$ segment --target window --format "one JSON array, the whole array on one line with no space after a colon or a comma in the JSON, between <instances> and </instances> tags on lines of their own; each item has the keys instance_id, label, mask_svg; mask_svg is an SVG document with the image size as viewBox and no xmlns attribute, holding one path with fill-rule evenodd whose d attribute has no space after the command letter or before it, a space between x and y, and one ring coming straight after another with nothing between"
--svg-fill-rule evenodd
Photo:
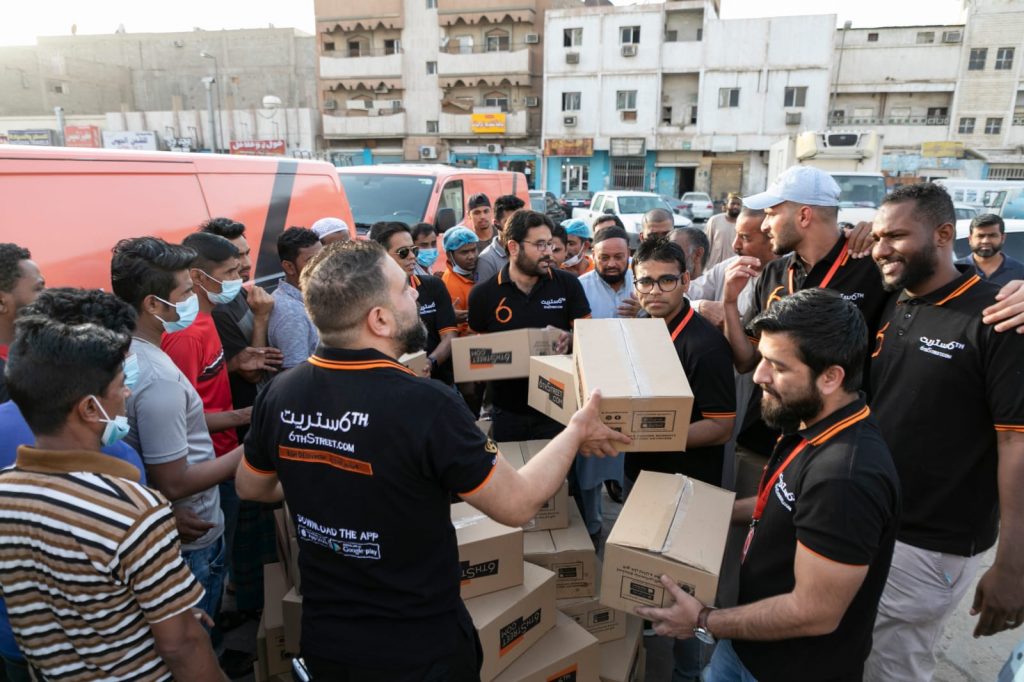
<instances>
[{"instance_id":1,"label":"window","mask_svg":"<svg viewBox=\"0 0 1024 682\"><path fill-rule=\"evenodd\" d=\"M739 102L740 88L720 88L719 93L719 108L734 108L739 106Z\"/></svg>"},{"instance_id":2,"label":"window","mask_svg":"<svg viewBox=\"0 0 1024 682\"><path fill-rule=\"evenodd\" d=\"M1002 118L990 118L992 117L986 119L985 134L990 135L995 135L1001 133Z\"/></svg>"},{"instance_id":3,"label":"window","mask_svg":"<svg viewBox=\"0 0 1024 682\"><path fill-rule=\"evenodd\" d=\"M438 204L438 208L449 208L453 209L456 215L456 221L460 223L464 214L464 189L462 180L453 180L446 183L441 192L441 196Z\"/></svg>"},{"instance_id":4,"label":"window","mask_svg":"<svg viewBox=\"0 0 1024 682\"><path fill-rule=\"evenodd\" d=\"M702 41L703 28L698 28L696 32L696 41Z\"/></svg>"},{"instance_id":5,"label":"window","mask_svg":"<svg viewBox=\"0 0 1024 682\"><path fill-rule=\"evenodd\" d=\"M437 73L437 61L427 61L426 64L426 72L429 76Z\"/></svg>"},{"instance_id":6,"label":"window","mask_svg":"<svg viewBox=\"0 0 1024 682\"><path fill-rule=\"evenodd\" d=\"M645 171L645 160L641 158L618 158L612 160L611 169L611 187L617 189L642 191L644 187Z\"/></svg>"},{"instance_id":7,"label":"window","mask_svg":"<svg viewBox=\"0 0 1024 682\"><path fill-rule=\"evenodd\" d=\"M663 106L662 109L661 121L663 125L671 125L672 121L672 106Z\"/></svg>"},{"instance_id":8,"label":"window","mask_svg":"<svg viewBox=\"0 0 1024 682\"><path fill-rule=\"evenodd\" d=\"M853 113L853 117L857 119L868 118L874 117L875 111L873 108L854 108Z\"/></svg>"},{"instance_id":9,"label":"window","mask_svg":"<svg viewBox=\"0 0 1024 682\"><path fill-rule=\"evenodd\" d=\"M436 9L437 7L437 0L426 0L426 9Z\"/></svg>"},{"instance_id":10,"label":"window","mask_svg":"<svg viewBox=\"0 0 1024 682\"><path fill-rule=\"evenodd\" d=\"M359 57L361 53L361 43L358 41L349 41L348 45L349 57Z\"/></svg>"},{"instance_id":11,"label":"window","mask_svg":"<svg viewBox=\"0 0 1024 682\"><path fill-rule=\"evenodd\" d=\"M880 35L876 32L869 32L867 35L867 42L878 42L879 36Z\"/></svg>"},{"instance_id":12,"label":"window","mask_svg":"<svg viewBox=\"0 0 1024 682\"><path fill-rule=\"evenodd\" d=\"M830 121L837 121L842 122L845 118L845 110L837 110L839 109L830 111Z\"/></svg>"},{"instance_id":13,"label":"window","mask_svg":"<svg viewBox=\"0 0 1024 682\"><path fill-rule=\"evenodd\" d=\"M581 107L581 92L564 92L562 95L562 111L579 111Z\"/></svg>"},{"instance_id":14,"label":"window","mask_svg":"<svg viewBox=\"0 0 1024 682\"><path fill-rule=\"evenodd\" d=\"M434 120L426 120L426 133L439 133L439 126L438 121Z\"/></svg>"},{"instance_id":15,"label":"window","mask_svg":"<svg viewBox=\"0 0 1024 682\"><path fill-rule=\"evenodd\" d=\"M384 41L384 54L389 55L398 54L401 50L400 40L396 39L389 39Z\"/></svg>"},{"instance_id":16,"label":"window","mask_svg":"<svg viewBox=\"0 0 1024 682\"><path fill-rule=\"evenodd\" d=\"M68 94L68 88L67 84L61 83L57 83L52 86L52 91L56 94Z\"/></svg>"},{"instance_id":17,"label":"window","mask_svg":"<svg viewBox=\"0 0 1024 682\"><path fill-rule=\"evenodd\" d=\"M806 101L807 87L803 86L798 87L786 87L784 93L784 107L804 107Z\"/></svg>"},{"instance_id":18,"label":"window","mask_svg":"<svg viewBox=\"0 0 1024 682\"><path fill-rule=\"evenodd\" d=\"M959 120L958 133L963 134L973 134L976 120L974 117L961 117Z\"/></svg>"},{"instance_id":19,"label":"window","mask_svg":"<svg viewBox=\"0 0 1024 682\"><path fill-rule=\"evenodd\" d=\"M911 113L911 107L892 107L889 114L890 121L906 121L910 119Z\"/></svg>"},{"instance_id":20,"label":"window","mask_svg":"<svg viewBox=\"0 0 1024 682\"><path fill-rule=\"evenodd\" d=\"M987 57L987 48L972 48L970 52L968 70L984 70Z\"/></svg>"},{"instance_id":21,"label":"window","mask_svg":"<svg viewBox=\"0 0 1024 682\"><path fill-rule=\"evenodd\" d=\"M620 111L635 111L636 107L636 97L637 91L617 91L616 96L616 109Z\"/></svg>"},{"instance_id":22,"label":"window","mask_svg":"<svg viewBox=\"0 0 1024 682\"><path fill-rule=\"evenodd\" d=\"M665 37L665 42L678 42L678 30L666 30Z\"/></svg>"},{"instance_id":23,"label":"window","mask_svg":"<svg viewBox=\"0 0 1024 682\"><path fill-rule=\"evenodd\" d=\"M1012 69L1014 54L1014 47L1005 47L997 49L997 53L994 68L997 70L1008 70Z\"/></svg>"},{"instance_id":24,"label":"window","mask_svg":"<svg viewBox=\"0 0 1024 682\"><path fill-rule=\"evenodd\" d=\"M324 42L324 44L323 48L325 52L333 52L335 49L335 43L333 42Z\"/></svg>"},{"instance_id":25,"label":"window","mask_svg":"<svg viewBox=\"0 0 1024 682\"><path fill-rule=\"evenodd\" d=\"M501 93L490 93L484 97L484 106L489 107L494 107L498 108L503 112L509 112L509 100L507 96Z\"/></svg>"},{"instance_id":26,"label":"window","mask_svg":"<svg viewBox=\"0 0 1024 682\"><path fill-rule=\"evenodd\" d=\"M930 31L928 32L918 32L916 38L917 44L927 44L934 43L935 39L935 33Z\"/></svg>"},{"instance_id":27,"label":"window","mask_svg":"<svg viewBox=\"0 0 1024 682\"><path fill-rule=\"evenodd\" d=\"M698 105L691 105L690 110L690 125L697 125L698 113Z\"/></svg>"},{"instance_id":28,"label":"window","mask_svg":"<svg viewBox=\"0 0 1024 682\"><path fill-rule=\"evenodd\" d=\"M510 51L510 41L509 34L504 31L491 31L486 36L486 52Z\"/></svg>"},{"instance_id":29,"label":"window","mask_svg":"<svg viewBox=\"0 0 1024 682\"><path fill-rule=\"evenodd\" d=\"M945 125L948 121L948 107L931 107L927 109L927 115L926 124L931 125Z\"/></svg>"},{"instance_id":30,"label":"window","mask_svg":"<svg viewBox=\"0 0 1024 682\"><path fill-rule=\"evenodd\" d=\"M640 40L640 26L625 26L620 28L620 44L639 44Z\"/></svg>"},{"instance_id":31,"label":"window","mask_svg":"<svg viewBox=\"0 0 1024 682\"><path fill-rule=\"evenodd\" d=\"M582 36L583 28L568 28L563 30L563 47L578 47L582 45Z\"/></svg>"}]
</instances>

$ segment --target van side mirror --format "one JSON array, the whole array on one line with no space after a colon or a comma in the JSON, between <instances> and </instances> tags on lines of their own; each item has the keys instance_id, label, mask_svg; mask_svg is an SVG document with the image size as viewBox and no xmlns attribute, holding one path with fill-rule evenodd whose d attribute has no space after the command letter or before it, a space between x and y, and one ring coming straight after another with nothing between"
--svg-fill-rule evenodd
<instances>
[{"instance_id":1,"label":"van side mirror","mask_svg":"<svg viewBox=\"0 0 1024 682\"><path fill-rule=\"evenodd\" d=\"M442 234L452 227L456 225L456 217L454 209L447 207L438 209L435 218L435 227L438 234Z\"/></svg>"}]
</instances>

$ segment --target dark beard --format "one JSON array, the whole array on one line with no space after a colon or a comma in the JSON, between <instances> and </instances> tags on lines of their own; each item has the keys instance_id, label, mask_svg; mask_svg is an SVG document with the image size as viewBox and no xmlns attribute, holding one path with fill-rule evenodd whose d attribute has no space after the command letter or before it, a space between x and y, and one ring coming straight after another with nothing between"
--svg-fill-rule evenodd
<instances>
[{"instance_id":1,"label":"dark beard","mask_svg":"<svg viewBox=\"0 0 1024 682\"><path fill-rule=\"evenodd\" d=\"M734 219L738 217L741 211L739 210L734 211L730 209L727 213L728 217Z\"/></svg>"},{"instance_id":2,"label":"dark beard","mask_svg":"<svg viewBox=\"0 0 1024 682\"><path fill-rule=\"evenodd\" d=\"M770 393L774 401L770 403L766 398L770 391L761 388L766 395L762 397L761 408L761 415L766 424L785 433L791 433L799 429L801 423L818 415L822 410L824 406L821 396L812 383L805 392L798 396L782 401L777 394Z\"/></svg>"},{"instance_id":3,"label":"dark beard","mask_svg":"<svg viewBox=\"0 0 1024 682\"><path fill-rule=\"evenodd\" d=\"M615 285L623 282L625 278L625 272L621 271L616 275L606 275L605 273L598 271L598 276L604 281L610 285Z\"/></svg>"},{"instance_id":4,"label":"dark beard","mask_svg":"<svg viewBox=\"0 0 1024 682\"><path fill-rule=\"evenodd\" d=\"M971 249L972 253L982 258L990 258L995 256L1001 251L1002 245L994 245L990 246L986 246L972 247Z\"/></svg>"},{"instance_id":5,"label":"dark beard","mask_svg":"<svg viewBox=\"0 0 1024 682\"><path fill-rule=\"evenodd\" d=\"M890 292L915 288L934 274L937 266L936 250L933 244L907 258L899 257L905 269L899 278L891 283L886 282L883 277L883 288Z\"/></svg>"},{"instance_id":6,"label":"dark beard","mask_svg":"<svg viewBox=\"0 0 1024 682\"><path fill-rule=\"evenodd\" d=\"M428 334L427 329L422 320L417 317L414 323L400 332L396 340L399 345L402 354L408 354L417 352L425 348Z\"/></svg>"},{"instance_id":7,"label":"dark beard","mask_svg":"<svg viewBox=\"0 0 1024 682\"><path fill-rule=\"evenodd\" d=\"M538 261L532 261L526 257L525 252L521 250L517 256L515 262L517 269L525 275L532 277L540 277L547 273L539 267L540 262L551 262L551 258L548 256L541 257Z\"/></svg>"}]
</instances>

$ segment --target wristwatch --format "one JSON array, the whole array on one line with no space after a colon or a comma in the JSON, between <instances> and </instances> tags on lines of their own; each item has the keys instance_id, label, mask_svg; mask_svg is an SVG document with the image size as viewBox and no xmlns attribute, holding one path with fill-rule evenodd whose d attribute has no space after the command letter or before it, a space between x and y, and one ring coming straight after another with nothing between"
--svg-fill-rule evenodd
<instances>
[{"instance_id":1,"label":"wristwatch","mask_svg":"<svg viewBox=\"0 0 1024 682\"><path fill-rule=\"evenodd\" d=\"M707 622L710 612L714 610L712 607L705 607L698 613L697 623L693 630L694 636L703 643L709 645L714 645L717 641L708 628Z\"/></svg>"}]
</instances>

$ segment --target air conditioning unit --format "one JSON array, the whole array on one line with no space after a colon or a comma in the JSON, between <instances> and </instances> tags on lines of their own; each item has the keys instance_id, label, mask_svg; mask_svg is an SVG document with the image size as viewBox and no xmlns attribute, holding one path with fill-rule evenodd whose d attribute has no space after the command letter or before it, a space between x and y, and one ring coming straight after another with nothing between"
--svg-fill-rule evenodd
<instances>
[{"instance_id":1,"label":"air conditioning unit","mask_svg":"<svg viewBox=\"0 0 1024 682\"><path fill-rule=\"evenodd\" d=\"M419 147L419 158L424 159L432 160L438 158L437 151L436 147L432 146L425 145Z\"/></svg>"},{"instance_id":2,"label":"air conditioning unit","mask_svg":"<svg viewBox=\"0 0 1024 682\"><path fill-rule=\"evenodd\" d=\"M527 107L539 107L539 98L535 96L529 96L525 98Z\"/></svg>"},{"instance_id":3,"label":"air conditioning unit","mask_svg":"<svg viewBox=\"0 0 1024 682\"><path fill-rule=\"evenodd\" d=\"M374 107L374 101L372 100L360 100L358 101L362 102L363 108L368 109L373 109Z\"/></svg>"},{"instance_id":4,"label":"air conditioning unit","mask_svg":"<svg viewBox=\"0 0 1024 682\"><path fill-rule=\"evenodd\" d=\"M956 30L950 31L944 31L942 37L942 43L960 43L962 40L962 31Z\"/></svg>"},{"instance_id":5,"label":"air conditioning unit","mask_svg":"<svg viewBox=\"0 0 1024 682\"><path fill-rule=\"evenodd\" d=\"M323 106L324 110L334 110L337 108L337 104L336 100L330 99L332 100L325 100Z\"/></svg>"},{"instance_id":6,"label":"air conditioning unit","mask_svg":"<svg viewBox=\"0 0 1024 682\"><path fill-rule=\"evenodd\" d=\"M502 153L502 145L498 144L491 143L486 145L486 153L491 154L498 154Z\"/></svg>"},{"instance_id":7,"label":"air conditioning unit","mask_svg":"<svg viewBox=\"0 0 1024 682\"><path fill-rule=\"evenodd\" d=\"M563 123L565 127L575 127L577 124L577 116L564 116L563 119Z\"/></svg>"},{"instance_id":8,"label":"air conditioning unit","mask_svg":"<svg viewBox=\"0 0 1024 682\"><path fill-rule=\"evenodd\" d=\"M786 114L785 121L786 125L800 125L802 118L802 112L787 112Z\"/></svg>"},{"instance_id":9,"label":"air conditioning unit","mask_svg":"<svg viewBox=\"0 0 1024 682\"><path fill-rule=\"evenodd\" d=\"M540 36L535 33L529 33L525 35L524 42L527 44L538 44L540 40Z\"/></svg>"},{"instance_id":10,"label":"air conditioning unit","mask_svg":"<svg viewBox=\"0 0 1024 682\"><path fill-rule=\"evenodd\" d=\"M580 60L580 54L577 52L569 52L565 54L565 59L567 64L579 64Z\"/></svg>"},{"instance_id":11,"label":"air conditioning unit","mask_svg":"<svg viewBox=\"0 0 1024 682\"><path fill-rule=\"evenodd\" d=\"M626 44L621 46L621 55L624 57L634 57L637 55L638 47L636 44Z\"/></svg>"}]
</instances>

